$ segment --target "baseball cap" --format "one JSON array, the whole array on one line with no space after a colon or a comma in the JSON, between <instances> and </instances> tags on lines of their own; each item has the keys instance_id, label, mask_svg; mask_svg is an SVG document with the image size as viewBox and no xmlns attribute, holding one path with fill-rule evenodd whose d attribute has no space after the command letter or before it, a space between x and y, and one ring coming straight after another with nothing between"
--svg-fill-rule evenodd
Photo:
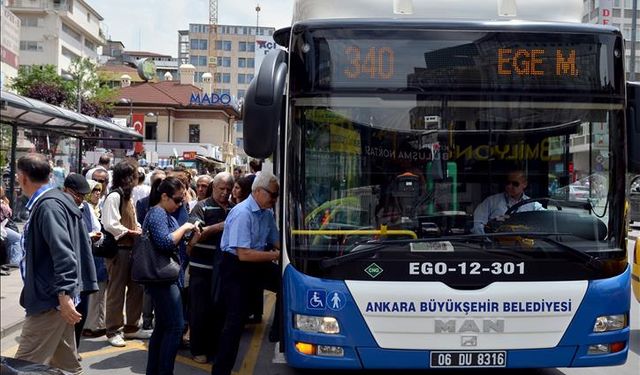
<instances>
[{"instance_id":1,"label":"baseball cap","mask_svg":"<svg viewBox=\"0 0 640 375\"><path fill-rule=\"evenodd\" d=\"M81 194L87 194L91 191L89 185L87 181L84 177L79 174L75 173L70 173L65 179L64 183L64 187L71 189Z\"/></svg>"}]
</instances>

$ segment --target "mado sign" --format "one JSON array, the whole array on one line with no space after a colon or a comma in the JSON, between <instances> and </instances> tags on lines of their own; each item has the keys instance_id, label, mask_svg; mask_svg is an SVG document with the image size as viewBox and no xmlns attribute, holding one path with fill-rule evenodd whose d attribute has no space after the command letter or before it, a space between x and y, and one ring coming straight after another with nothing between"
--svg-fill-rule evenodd
<instances>
[{"instance_id":1,"label":"mado sign","mask_svg":"<svg viewBox=\"0 0 640 375\"><path fill-rule=\"evenodd\" d=\"M221 104L226 105L230 104L231 100L231 96L227 94L218 95L213 92L210 96L206 93L202 94L198 93L192 93L190 100L190 105L208 105Z\"/></svg>"}]
</instances>

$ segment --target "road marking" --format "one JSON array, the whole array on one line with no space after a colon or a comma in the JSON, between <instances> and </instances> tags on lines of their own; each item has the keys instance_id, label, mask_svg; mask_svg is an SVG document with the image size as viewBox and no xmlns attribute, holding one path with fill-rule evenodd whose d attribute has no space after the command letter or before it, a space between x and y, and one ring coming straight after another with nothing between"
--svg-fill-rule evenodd
<instances>
[{"instance_id":1,"label":"road marking","mask_svg":"<svg viewBox=\"0 0 640 375\"><path fill-rule=\"evenodd\" d=\"M103 355L112 354L123 352L134 351L138 350L143 351L147 351L148 344L141 341L137 341L128 340L126 347L106 347L98 350L87 352L80 352L79 354L84 358L88 358L95 357Z\"/></svg>"},{"instance_id":2,"label":"road marking","mask_svg":"<svg viewBox=\"0 0 640 375\"><path fill-rule=\"evenodd\" d=\"M263 323L256 326L245 357L237 374L240 375L253 375L262 344L267 323ZM271 316L275 305L275 294L269 293L267 296L265 306L266 316Z\"/></svg>"}]
</instances>

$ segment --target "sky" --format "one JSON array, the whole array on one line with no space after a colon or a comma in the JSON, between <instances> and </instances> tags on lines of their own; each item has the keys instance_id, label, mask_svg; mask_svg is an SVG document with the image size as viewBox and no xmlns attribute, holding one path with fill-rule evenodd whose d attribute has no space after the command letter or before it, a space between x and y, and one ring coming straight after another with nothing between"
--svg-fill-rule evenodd
<instances>
[{"instance_id":1,"label":"sky","mask_svg":"<svg viewBox=\"0 0 640 375\"><path fill-rule=\"evenodd\" d=\"M187 30L190 23L208 23L208 0L86 0L103 18L103 29L110 39L123 42L126 50L139 50L167 54L177 58L178 38L177 30ZM218 0L218 23L223 24L255 26L256 22L256 13L255 8L258 3L261 7L259 25L278 28L290 26L292 16L293 0Z\"/></svg>"}]
</instances>

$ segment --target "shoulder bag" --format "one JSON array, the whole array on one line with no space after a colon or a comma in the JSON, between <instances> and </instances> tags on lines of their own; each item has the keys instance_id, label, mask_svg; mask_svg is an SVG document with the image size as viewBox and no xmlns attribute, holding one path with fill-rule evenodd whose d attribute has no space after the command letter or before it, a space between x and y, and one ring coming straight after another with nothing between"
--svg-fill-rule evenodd
<instances>
[{"instance_id":1,"label":"shoulder bag","mask_svg":"<svg viewBox=\"0 0 640 375\"><path fill-rule=\"evenodd\" d=\"M118 248L117 241L113 235L104 228L103 224L101 229L102 235L102 241L99 242L99 245L92 245L92 252L94 256L106 258L112 258L116 256L118 252ZM123 202L123 195L120 189L117 189L108 194L116 193L120 195L120 202L119 211L121 211Z\"/></svg>"},{"instance_id":2,"label":"shoulder bag","mask_svg":"<svg viewBox=\"0 0 640 375\"><path fill-rule=\"evenodd\" d=\"M180 267L176 254L167 255L155 249L148 230L146 230L135 240L132 252L131 265L131 276L133 281L140 284L173 283L178 279Z\"/></svg>"}]
</instances>

